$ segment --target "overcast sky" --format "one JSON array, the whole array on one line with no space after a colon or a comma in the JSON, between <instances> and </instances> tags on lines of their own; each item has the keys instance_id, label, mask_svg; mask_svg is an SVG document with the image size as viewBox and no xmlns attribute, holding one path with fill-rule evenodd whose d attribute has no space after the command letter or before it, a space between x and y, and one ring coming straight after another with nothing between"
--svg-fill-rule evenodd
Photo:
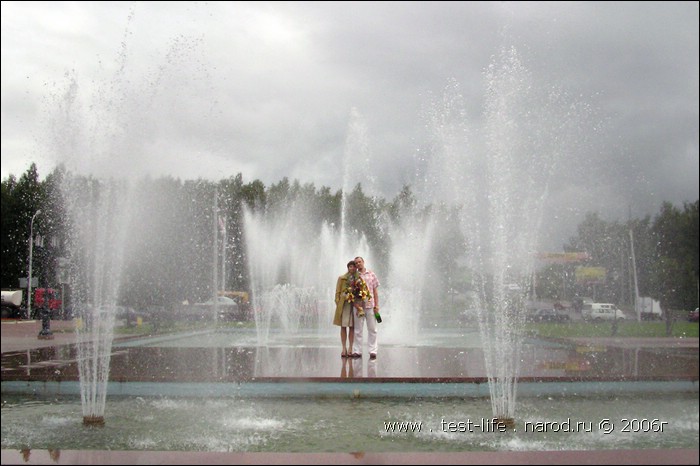
<instances>
[{"instance_id":1,"label":"overcast sky","mask_svg":"<svg viewBox=\"0 0 700 466\"><path fill-rule=\"evenodd\" d=\"M357 3L291 2L2 2L2 178L21 175L35 161L43 177L60 162L101 175L130 174L216 180L242 173L245 183L259 178L268 186L286 177L336 190L363 179L343 179L343 158L352 144L362 146L363 155L372 158L372 190L389 200L416 177L416 162L426 148L426 110L448 88L458 85L464 104L464 125L475 128L483 126L487 98L485 72L503 47L515 50L535 87L559 89L583 108L575 150L561 155L545 221L562 234L561 245L588 211L598 212L604 219L621 220L657 213L662 200L679 205L698 200L698 82L698 2L367 2Z\"/></svg>"}]
</instances>

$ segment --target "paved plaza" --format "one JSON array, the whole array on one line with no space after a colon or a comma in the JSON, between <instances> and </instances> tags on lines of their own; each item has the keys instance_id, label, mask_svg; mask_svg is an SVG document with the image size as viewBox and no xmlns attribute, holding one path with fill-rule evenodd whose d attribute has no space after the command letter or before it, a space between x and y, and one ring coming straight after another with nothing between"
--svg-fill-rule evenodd
<instances>
[{"instance_id":1,"label":"paved plaza","mask_svg":"<svg viewBox=\"0 0 700 466\"><path fill-rule=\"evenodd\" d=\"M117 333L113 342L110 366L110 380L124 382L232 382L273 380L338 381L361 378L374 382L485 382L487 378L483 350L478 343L478 331L472 329L463 334L438 334L425 345L381 344L379 358L372 360L366 355L357 359L340 358L340 344L331 336L327 338L289 337L280 342L273 339L265 346L258 345L254 329L214 331L143 336ZM626 338L604 337L555 341L526 339L521 352L520 381L637 380L698 380L698 338ZM2 323L2 381L59 381L78 380L76 337L73 321L52 321L53 340L44 340L37 337L42 325L39 321L8 321Z\"/></svg>"},{"instance_id":2,"label":"paved plaza","mask_svg":"<svg viewBox=\"0 0 700 466\"><path fill-rule=\"evenodd\" d=\"M209 334L137 336L118 333L113 341L109 380L119 382L145 381L154 382L283 382L345 383L357 381L381 384L396 383L482 383L487 381L481 348L469 345L461 347L448 340L446 344L409 347L398 345L381 345L379 358L343 359L333 338L317 345L314 341L272 346L262 348L247 344L253 337L249 329L213 335ZM424 453L306 453L292 454L270 453L224 453L70 450L2 450L2 464L233 464L376 464L380 463L433 464L698 464L698 450L679 450L587 451ZM560 341L529 341L524 346L520 381L686 381L698 387L698 338L621 338L609 337ZM2 321L2 382L78 381L75 323L71 321L51 321L53 340L38 339L42 324L37 321ZM216 338L235 342L216 344Z\"/></svg>"}]
</instances>

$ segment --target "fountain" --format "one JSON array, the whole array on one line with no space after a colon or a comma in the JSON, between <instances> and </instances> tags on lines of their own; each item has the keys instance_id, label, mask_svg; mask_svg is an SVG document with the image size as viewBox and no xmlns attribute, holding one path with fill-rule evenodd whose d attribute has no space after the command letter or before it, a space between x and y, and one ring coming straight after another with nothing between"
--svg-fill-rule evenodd
<instances>
[{"instance_id":1,"label":"fountain","mask_svg":"<svg viewBox=\"0 0 700 466\"><path fill-rule=\"evenodd\" d=\"M104 417L115 316L114 311L118 296L124 254L127 218L128 207L130 199L124 195L124 189L118 182L102 187L99 197L90 191L85 192L85 197L68 197L81 191L67 185L66 196L71 225L74 225L69 245L69 255L72 259L73 270L80 272L72 274L71 283L74 299L91 305L81 307L79 317L82 323L77 327L78 355L83 413L83 423L87 425L104 425Z\"/></svg>"},{"instance_id":2,"label":"fountain","mask_svg":"<svg viewBox=\"0 0 700 466\"><path fill-rule=\"evenodd\" d=\"M425 310L440 299L429 291L443 289L452 276L425 273L443 268L439 258L431 257L436 244L453 241L453 254L464 259L471 276L469 286L480 298L479 326L485 351L493 414L497 424L512 426L514 421L522 335L518 330L524 323L524 306L533 269L540 223L550 177L561 152L574 135L566 134L571 119L578 116L561 112L554 94L547 96L550 113L534 114L527 105L530 101L541 98L514 50L505 48L486 72L488 90L484 126L479 131L465 126L465 111L457 82L453 80L428 112L428 125L433 131L429 155L417 163L417 204L404 206L398 222L382 217L375 219L379 230L387 232L390 248L384 264L371 265L381 270L383 309L389 324L382 326L382 341L415 341L427 323ZM251 278L261 311L255 325L263 335L260 343L267 343L272 313L277 315L286 332L299 330L298 317L304 313L295 302L301 289L329 309L328 298L333 295L331 273L352 256L381 257L369 247L362 231L351 235L345 222L350 183L345 182L340 226L321 224L304 198L290 197L268 212L246 215ZM354 161L367 160L368 145L360 114L353 108L345 158ZM393 315L411 316L392 320ZM351 171L346 165L346 180Z\"/></svg>"},{"instance_id":3,"label":"fountain","mask_svg":"<svg viewBox=\"0 0 700 466\"><path fill-rule=\"evenodd\" d=\"M538 237L550 180L556 166L567 146L578 141L575 123L586 117L575 102L567 102L564 94L553 89L539 89L513 48L503 48L490 65L485 74L487 88L483 127L477 129L465 127L465 110L457 82L452 82L428 114L433 132L433 151L426 167L424 194L429 201L454 206L459 227L464 237L464 255L470 275L469 287L477 298L478 322L483 343L494 422L498 425L513 427L523 335L519 330L525 322L525 301L530 294L530 278L534 272L534 259L538 244ZM436 226L451 221L448 216L432 218L429 225ZM549 102L545 110L536 114L534 102Z\"/></svg>"},{"instance_id":4,"label":"fountain","mask_svg":"<svg viewBox=\"0 0 700 466\"><path fill-rule=\"evenodd\" d=\"M64 167L58 196L64 212L63 225L66 232L65 253L74 312L78 320L77 343L83 414L83 424L103 426L117 301L124 295L123 290L125 263L137 253L133 249L140 245L139 237L145 229L138 224L145 220L134 216L151 197L148 178L136 184L132 172L124 171L124 154L136 158L146 152L150 137L147 131L158 117L147 112L158 105L158 85L171 68L164 65L151 77L153 86L144 90L132 85L127 72L127 44L125 40L120 53L116 72L106 81L94 80L82 90L73 71L66 74L67 84L65 92L58 95L45 112L49 119L46 144ZM175 43L167 61L170 67L176 67L179 44Z\"/></svg>"},{"instance_id":5,"label":"fountain","mask_svg":"<svg viewBox=\"0 0 700 466\"><path fill-rule=\"evenodd\" d=\"M656 397L658 407L629 395L617 385L550 387L540 379L557 378L575 379L592 364L600 364L599 372L610 378L618 364L617 352L583 360L574 348L525 341L519 331L549 178L565 143L572 143L571 122L578 116L560 114L556 95L544 96L550 107L540 115L531 112L527 99L541 99L513 49L505 49L486 72L487 90L484 127L466 128L458 82L452 81L427 114L432 134L431 147L416 162L416 202L401 203L399 221L382 216L374 219L379 233L388 241L386 251L376 251L365 233L351 228L353 172L346 165L341 212L337 222L322 222L301 189L281 197L265 211L242 211L256 328L214 329L195 335L162 335L114 344L114 308L127 286L136 290L129 271L137 257L168 272L157 296L147 294L154 282L141 286L140 296L170 305L192 291L202 298L217 293L211 282L211 225L216 225L215 189L205 190L204 199L170 196L168 180L152 192L147 179L140 183L103 176L76 187L75 178L67 177L63 193L71 234L69 249L73 300L84 304L76 352L56 356L58 369L16 364L50 380L40 387L24 381L18 390L42 390L60 403L38 401L44 419L23 396L7 398L10 409L3 412L3 448L39 440L26 434L37 423L67 431L67 437L52 433L52 442L74 449L233 451L344 451L364 448L395 451L557 449L575 440L575 434L554 439L537 431L534 439L514 427L525 422L563 423L583 405L603 406L584 425L613 411L618 417L636 415L653 419L670 416L681 449L697 443L697 386L680 385L680 396ZM349 258L359 254L380 274L383 322L380 328L380 363L386 361L383 374L373 361L338 361L338 342L331 325L335 279ZM114 100L98 92L100 105L85 106L105 112L87 132L98 145L82 147L75 80L64 100L69 131L56 131L57 146L62 155L91 154L103 160L127 151L149 150L142 128L106 118L113 115L134 115L134 111L112 108ZM479 301L477 327L453 329L454 319L440 325L441 314L432 309L457 271L443 271L434 250L443 243L456 244L452 252L470 272L468 285ZM369 156L366 129L358 110L352 110L345 159L365 161ZM143 237L146 223L161 235L173 230L194 244L187 250L163 246L152 256ZM620 434L610 439L598 435L580 448L605 449L619 441L629 448L659 448L655 438L629 440ZM509 433L496 439L485 426L475 437L456 435L465 419L492 419L494 430L506 426ZM391 435L383 421L418 419L432 426L420 434ZM105 426L88 432L64 428L79 403L85 424ZM386 429L368 447L357 443L369 421ZM155 97L126 89L133 102L152 102ZM105 420L108 390L113 403L114 429ZM363 189L372 191L373 178L362 171ZM117 93L122 82L118 76L106 87ZM620 352L623 367L636 355ZM530 382L522 394L523 365ZM405 379L428 379L427 383L405 383ZM174 221L163 210L185 217ZM650 390L663 390L646 379ZM521 400L524 414L515 414ZM688 378L687 366L678 371ZM456 431L443 426L455 422Z\"/></svg>"},{"instance_id":6,"label":"fountain","mask_svg":"<svg viewBox=\"0 0 700 466\"><path fill-rule=\"evenodd\" d=\"M520 341L519 333L512 330L521 324L523 291L532 268L531 260L547 182L546 177L556 156L550 141L562 136L556 133L548 141L536 140L525 133L543 122L525 120L518 112L526 106L527 73L512 50L503 53L489 69L486 124L481 133L464 127L464 110L457 83L453 81L428 115L433 133L430 155L417 163L418 203L404 206L398 222L382 216L375 219L377 229L389 238L388 255L372 250L365 232L355 230L350 220L351 185L364 179L366 189L373 191L375 179L369 175L367 130L359 111L352 109L346 147L342 204L338 225L321 222L303 190L291 190L262 212L248 209L244 213L245 235L258 344L263 346L269 343L271 327L293 335L308 331L329 332L330 322L325 311L332 308L334 279L348 258L360 254L379 271L384 289L385 341L416 340L426 322L423 309L437 298L430 291L444 289L444 280L452 277L425 274L425 270L440 269L439 259L430 256L435 245L446 240L446 226L457 228L464 239L454 254L464 257L473 274L470 286L482 296L479 324L486 350L486 357L494 416L509 424L514 415ZM79 332L80 368L85 423L103 423L114 319L113 309L119 297L127 245L134 242L139 230L132 206L144 198L129 180L94 180L78 187L67 177L64 200L72 234L68 250L74 274L70 285L75 299L85 305L84 325ZM81 147L75 115L80 112L77 83L74 79L64 99L63 115L70 115L68 138L61 132L64 150L79 148L101 160L137 146L124 121L106 127L107 134L99 134L100 126L91 127L93 146ZM110 92L131 93L120 88L123 79L118 74L97 101L111 105ZM411 318L392 319L392 314L400 313ZM110 109L128 115L128 109ZM100 108L94 102L89 109Z\"/></svg>"},{"instance_id":7,"label":"fountain","mask_svg":"<svg viewBox=\"0 0 700 466\"><path fill-rule=\"evenodd\" d=\"M335 277L343 272L345 266L339 267L357 254L366 254L371 257L364 233L348 233L352 229L346 224L348 188L352 171L346 164L340 222L330 224L319 219L317 212L320 206L313 205L303 192L291 192L263 212L253 212L247 209L245 215L245 239L249 261L249 272L254 303L256 324L260 345L267 344L272 321L281 324L282 331L296 333L310 329L326 332L332 327L326 312L334 307ZM366 147L365 132L361 117L357 111L353 109L347 144L349 148ZM346 161L352 157L361 159L362 154L351 153L345 155Z\"/></svg>"}]
</instances>

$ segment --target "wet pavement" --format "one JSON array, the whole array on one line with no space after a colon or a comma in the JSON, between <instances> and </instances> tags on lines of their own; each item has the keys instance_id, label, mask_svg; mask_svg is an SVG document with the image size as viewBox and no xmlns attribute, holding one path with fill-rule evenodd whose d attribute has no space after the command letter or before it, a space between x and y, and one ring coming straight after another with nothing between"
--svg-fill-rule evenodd
<instances>
[{"instance_id":1,"label":"wet pavement","mask_svg":"<svg viewBox=\"0 0 700 466\"><path fill-rule=\"evenodd\" d=\"M228 330L169 335L141 336L115 334L110 365L110 380L121 382L230 382L274 380L339 381L349 378L362 378L378 382L483 382L487 380L483 349L470 345L460 346L460 340L439 339L429 345L411 347L383 344L377 359L372 360L367 356L355 359L341 358L339 349L332 339L291 340L281 344L254 345L254 330ZM698 338L609 338L581 338L553 341L525 339L521 353L520 381L681 380L699 380ZM73 321L52 321L53 341L37 338L42 325L37 321L2 321L2 381L78 381L76 334Z\"/></svg>"},{"instance_id":2,"label":"wet pavement","mask_svg":"<svg viewBox=\"0 0 700 466\"><path fill-rule=\"evenodd\" d=\"M109 376L111 381L188 382L295 381L318 382L350 382L361 378L363 382L450 382L481 383L486 380L482 348L453 344L410 347L382 344L378 359L343 359L333 338L329 344L272 345L263 348L247 344L245 332L218 335L233 340L230 344L209 347L182 335L149 337L117 334L113 342ZM380 463L449 464L698 464L698 449L599 451L503 451L499 452L429 453L280 453L62 450L2 450L2 464L331 464L376 464ZM697 388L698 374L698 338L613 338L562 339L557 341L527 340L523 348L520 381L617 381L675 380L692 381ZM38 339L41 324L37 321L2 321L2 381L78 381L75 324L71 321L52 321L53 340Z\"/></svg>"}]
</instances>

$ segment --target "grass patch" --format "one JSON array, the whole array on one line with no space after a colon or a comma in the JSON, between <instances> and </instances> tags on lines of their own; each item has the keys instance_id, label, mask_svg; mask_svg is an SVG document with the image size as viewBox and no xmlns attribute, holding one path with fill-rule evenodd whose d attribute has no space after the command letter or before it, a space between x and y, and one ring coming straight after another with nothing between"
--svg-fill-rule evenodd
<instances>
[{"instance_id":1,"label":"grass patch","mask_svg":"<svg viewBox=\"0 0 700 466\"><path fill-rule=\"evenodd\" d=\"M129 327L125 326L115 326L114 333L118 335L150 335L162 333L179 332L201 330L221 329L232 328L255 328L255 322L253 321L236 322L238 321L228 322L219 322L215 323L209 322L183 322L173 321L166 324L160 323L155 324L151 322L144 322L141 326L135 325Z\"/></svg>"},{"instance_id":2,"label":"grass patch","mask_svg":"<svg viewBox=\"0 0 700 466\"><path fill-rule=\"evenodd\" d=\"M569 323L535 323L527 324L526 328L528 332L542 337L561 338L588 337L608 337L613 335L613 324L609 322L599 323L577 322ZM615 336L620 337L666 337L666 322L619 322ZM699 327L697 323L678 321L673 323L671 336L679 338L698 338L699 332Z\"/></svg>"}]
</instances>

